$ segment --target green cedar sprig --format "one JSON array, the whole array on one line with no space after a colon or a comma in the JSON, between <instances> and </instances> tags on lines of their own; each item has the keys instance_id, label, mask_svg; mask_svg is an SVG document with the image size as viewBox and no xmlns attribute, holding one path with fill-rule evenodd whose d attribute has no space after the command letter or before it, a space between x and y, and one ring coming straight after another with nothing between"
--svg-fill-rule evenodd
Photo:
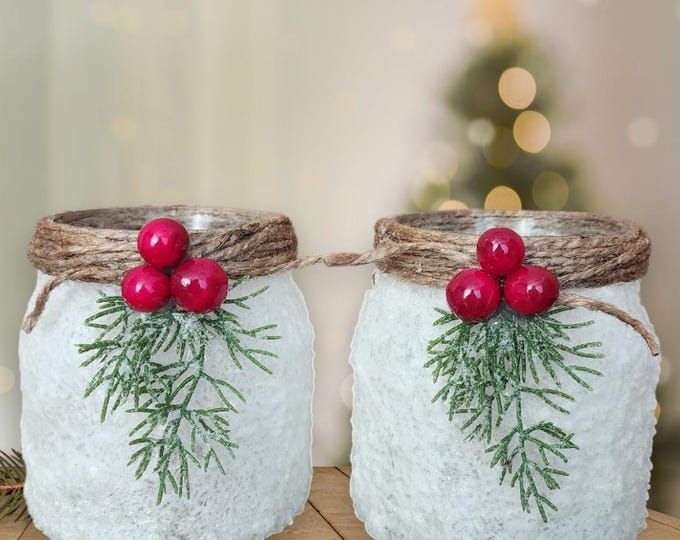
<instances>
[{"instance_id":1,"label":"green cedar sprig","mask_svg":"<svg viewBox=\"0 0 680 540\"><path fill-rule=\"evenodd\" d=\"M25 518L29 518L25 501L23 497L23 492L26 475L26 467L21 453L16 450L12 450L10 454L0 451L0 519L4 519L14 517L16 521Z\"/></svg>"},{"instance_id":2,"label":"green cedar sprig","mask_svg":"<svg viewBox=\"0 0 680 540\"><path fill-rule=\"evenodd\" d=\"M491 454L490 467L500 466L500 485L509 476L511 488L518 487L522 509L530 513L532 500L545 523L548 519L546 509L558 510L549 497L549 492L560 488L558 477L568 476L567 472L554 466L555 462L568 463L565 451L578 449L571 435L551 422L545 421L525 427L522 410L527 399L538 399L561 414L569 414L568 406L575 398L563 390L563 380L571 379L587 390L593 389L584 378L588 375L601 376L601 372L574 360L599 359L605 356L593 350L602 345L599 341L572 345L569 332L591 325L593 321L569 324L561 321L554 316L573 308L560 307L538 316L524 317L505 309L489 320L477 323L462 322L449 312L437 308L440 316L433 325L446 327L443 333L428 344L427 352L431 356L424 366L432 370L434 383L443 382L432 401L447 404L449 421L461 414L464 419L461 429L467 440L480 440L489 445L486 452ZM496 434L506 416L512 413L513 428L507 433Z\"/></svg>"},{"instance_id":3,"label":"green cedar sprig","mask_svg":"<svg viewBox=\"0 0 680 540\"><path fill-rule=\"evenodd\" d=\"M150 313L139 313L130 308L120 296L102 294L98 300L98 311L84 322L86 326L100 330L93 342L77 345L79 353L88 355L82 366L95 366L96 370L84 393L85 399L100 387L105 391L100 414L101 423L112 413L123 407L128 412L140 414L143 419L129 432L130 444L134 449L128 464L136 467L135 476L138 480L150 467L158 476L157 504L161 503L169 487L179 496L191 497L189 473L192 466L206 471L212 462L225 475L222 458L225 454L234 457L238 445L231 440L229 415L237 412L236 401L245 402L243 394L230 383L211 374L206 367L206 351L212 340L220 340L226 345L230 361L240 370L247 361L269 375L273 372L263 362L268 358L276 358L276 354L266 349L250 347L243 343L243 338L269 341L281 338L270 333L277 327L272 323L251 329L241 326L237 312L229 308L248 309L250 301L266 291L265 287L245 296L227 299L224 306L206 314L190 313L175 307L168 310ZM199 388L212 392L218 405L206 408L196 405L193 398Z\"/></svg>"}]
</instances>

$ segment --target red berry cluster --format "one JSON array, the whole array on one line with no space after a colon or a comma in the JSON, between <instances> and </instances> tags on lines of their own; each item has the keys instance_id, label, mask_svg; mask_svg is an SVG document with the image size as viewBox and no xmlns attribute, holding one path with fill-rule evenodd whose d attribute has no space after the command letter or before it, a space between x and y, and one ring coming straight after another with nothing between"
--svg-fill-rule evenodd
<instances>
[{"instance_id":1,"label":"red berry cluster","mask_svg":"<svg viewBox=\"0 0 680 540\"><path fill-rule=\"evenodd\" d=\"M185 259L189 245L189 235L186 229L177 221L167 218L157 218L146 223L139 233L137 240L138 251L147 264L132 269L125 274L121 284L121 294L128 305L139 312L151 312L160 310L172 299L182 308L189 312L206 313L218 308L226 298L228 290L228 276L218 263L209 258L193 258Z\"/></svg>"},{"instance_id":2,"label":"red berry cluster","mask_svg":"<svg viewBox=\"0 0 680 540\"><path fill-rule=\"evenodd\" d=\"M513 230L506 228L492 228L483 233L478 240L476 252L481 269L464 269L453 277L446 288L446 299L453 313L460 319L467 322L478 322L488 319L497 311L503 298L508 306L516 312L525 315L536 315L545 312L552 306L559 296L559 284L555 275L544 267L536 266L521 266L525 253L525 247L522 238Z\"/></svg>"}]
</instances>

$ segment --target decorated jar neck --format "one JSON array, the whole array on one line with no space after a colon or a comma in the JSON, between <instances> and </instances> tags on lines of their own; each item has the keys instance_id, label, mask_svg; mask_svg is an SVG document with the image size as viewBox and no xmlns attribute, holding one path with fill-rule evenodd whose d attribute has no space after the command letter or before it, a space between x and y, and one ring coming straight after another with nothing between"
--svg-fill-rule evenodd
<instances>
[{"instance_id":1,"label":"decorated jar neck","mask_svg":"<svg viewBox=\"0 0 680 540\"><path fill-rule=\"evenodd\" d=\"M375 251L392 251L394 255L376 262L381 271L393 274L412 282L435 287L444 287L455 273L476 264L476 247L478 236L490 227L510 227L523 237L526 247L525 264L549 268L558 278L563 288L589 288L636 280L644 276L647 270L651 247L647 233L633 222L584 213L564 212L470 210L409 214L380 219L375 225Z\"/></svg>"},{"instance_id":2,"label":"decorated jar neck","mask_svg":"<svg viewBox=\"0 0 680 540\"><path fill-rule=\"evenodd\" d=\"M267 212L184 206L114 208L67 212L45 217L38 222L28 250L28 257L33 266L52 277L37 297L34 309L25 319L23 327L28 332L34 327L52 290L67 279L101 283L119 283L127 271L143 263L137 248L137 237L140 229L151 218L161 216L169 217L180 222L190 231L189 255L193 257L205 257L215 260L231 277L268 275L292 266L297 259L297 240L293 226L289 218L281 214Z\"/></svg>"}]
</instances>

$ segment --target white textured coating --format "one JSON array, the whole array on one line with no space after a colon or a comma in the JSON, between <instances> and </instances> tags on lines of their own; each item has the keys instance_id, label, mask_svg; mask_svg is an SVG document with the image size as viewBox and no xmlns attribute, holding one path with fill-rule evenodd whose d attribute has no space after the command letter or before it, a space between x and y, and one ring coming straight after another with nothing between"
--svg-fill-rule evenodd
<instances>
[{"instance_id":1,"label":"white textured coating","mask_svg":"<svg viewBox=\"0 0 680 540\"><path fill-rule=\"evenodd\" d=\"M242 372L235 368L222 345L215 345L208 351L207 368L231 383L245 395L247 403L238 405L239 413L230 415L233 441L239 444L234 461L225 457L226 477L212 465L207 473L191 468L191 499L179 499L171 490L159 507L155 505L157 478L150 468L140 480L134 480L134 467L126 466L131 453L127 433L141 418L119 410L100 425L99 412L102 401L102 388L85 401L82 394L95 369L79 367L83 359L76 351L75 344L90 341L96 334L82 325L85 318L95 312L98 289L113 295L118 287L67 281L53 291L44 313L31 334L22 333L20 341L21 381L23 398L22 445L28 471L25 494L35 524L53 540L122 539L262 539L284 528L304 507L311 479L311 400L313 381L313 333L301 293L288 272L247 281L233 292L239 296L268 284L270 289L251 301L251 310L239 310L244 327L254 327L274 322L283 340L266 342L266 347L280 355L278 359L265 358L274 373L270 376L244 360ZM36 291L43 285L47 276L39 275Z\"/></svg>"},{"instance_id":2,"label":"white textured coating","mask_svg":"<svg viewBox=\"0 0 680 540\"><path fill-rule=\"evenodd\" d=\"M409 283L378 271L374 286L366 295L353 341L351 358L355 380L351 491L357 516L365 522L368 533L376 539L440 540L445 539L633 539L645 524L652 438L655 431L655 387L658 379L660 359L652 356L642 338L626 325L605 314L578 309L560 316L564 321L595 320L595 325L573 331L575 342L602 341L605 359L588 362L605 374L601 377L587 377L593 388L592 393L567 380L564 388L576 398L568 416L556 412L541 402L531 401L531 407L525 407L527 422L548 419L572 433L580 450L569 450L568 477L560 479L561 489L550 494L559 511L548 511L550 521L545 525L533 505L531 514L522 513L517 489L499 483L499 468L490 469L484 443L466 441L460 431L461 419L448 420L444 403L430 403L436 391L430 372L422 366L427 359L426 344L442 331L434 328L435 307L446 308L444 293L438 289ZM639 281L578 292L614 304L648 324L648 316L639 301Z\"/></svg>"}]
</instances>

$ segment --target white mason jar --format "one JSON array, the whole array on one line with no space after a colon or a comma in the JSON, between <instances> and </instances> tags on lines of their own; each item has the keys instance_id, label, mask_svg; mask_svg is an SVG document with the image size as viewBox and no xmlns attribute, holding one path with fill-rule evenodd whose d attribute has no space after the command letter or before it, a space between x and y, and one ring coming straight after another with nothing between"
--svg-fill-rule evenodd
<instances>
[{"instance_id":1,"label":"white mason jar","mask_svg":"<svg viewBox=\"0 0 680 540\"><path fill-rule=\"evenodd\" d=\"M474 266L474 246L480 233L493 226L512 227L525 238L528 263L550 266L551 255L562 255L562 266L555 269L564 291L615 306L653 330L640 300L640 277L646 270L650 247L646 234L633 224L584 214L524 212L463 211L401 216L379 221L376 227L376 248L408 245L399 257L382 262L363 304L352 345L351 362L355 376L351 491L356 512L374 539L633 539L645 525L652 441L655 430L655 394L660 362L637 330L602 311L579 308L555 315L563 323L593 321L593 325L568 331L575 343L602 342L597 351L605 356L587 363L603 375L587 377L591 391L570 380L562 379L562 390L573 397L568 414L559 413L539 399L526 399L523 410L525 424L549 420L573 435L579 450L564 451L569 463L558 463L570 476L557 476L560 489L546 490L557 511L546 508L547 522L542 520L532 500L529 514L522 511L518 489L509 487L508 477L499 485L499 465L490 467L491 454L484 451L499 438L495 434L490 445L478 440L468 440L461 430L465 417L455 416L449 421L447 404L432 400L442 383L434 384L432 370L426 368L428 343L441 334L443 328L434 326L435 308L448 310L444 292L446 280L462 267ZM575 271L595 269L576 278L568 261L579 261ZM511 416L498 429L503 433L514 420Z\"/></svg>"},{"instance_id":2,"label":"white mason jar","mask_svg":"<svg viewBox=\"0 0 680 540\"><path fill-rule=\"evenodd\" d=\"M159 483L152 464L138 480L128 462L134 449L129 443L131 430L143 419L143 414L118 409L99 422L104 392L103 386L84 400L84 391L96 371L96 366L80 367L85 357L77 351L76 344L93 342L98 331L83 324L86 318L94 313L100 294L120 295L118 284L66 280L53 290L31 333L22 332L20 340L21 382L23 398L22 445L28 473L24 492L34 524L52 539L262 539L285 528L304 507L311 480L311 400L313 380L313 334L304 301L288 270L249 279L230 291L228 298L246 296L266 286L268 290L248 301L249 309L222 306L238 314L243 327L251 329L272 323L280 340L261 342L244 336L244 344L266 349L277 356L260 359L271 371L270 375L243 358L240 370L231 359L225 343L214 338L207 346L204 369L217 379L227 381L242 393L245 402L234 399L238 412L228 415L231 439L237 446L233 458L222 454L223 475L212 460L205 472L190 463L190 497L179 496L169 488L159 505L156 501ZM271 264L276 265L295 258L296 242L292 226L285 216L247 212L177 207L109 210L62 214L48 218L47 227L85 234L95 252L102 238L89 233L110 229L111 237L123 235L122 243L134 242L136 232L146 220L160 215L178 218L190 231L193 249L201 253L206 239L222 234L217 251L251 242L274 221L285 230ZM199 385L193 399L204 408L222 406L209 385ZM258 253L257 240L234 261L220 261L229 273ZM40 271L29 311L51 276ZM177 361L175 349L154 356L158 363ZM55 258L77 246L53 245ZM39 268L41 254L31 258Z\"/></svg>"}]
</instances>

